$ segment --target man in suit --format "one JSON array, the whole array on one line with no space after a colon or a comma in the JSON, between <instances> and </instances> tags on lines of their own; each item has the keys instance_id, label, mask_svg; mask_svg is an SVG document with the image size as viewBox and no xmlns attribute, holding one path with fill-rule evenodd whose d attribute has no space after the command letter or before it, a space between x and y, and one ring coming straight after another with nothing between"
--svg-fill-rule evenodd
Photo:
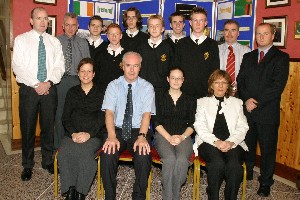
<instances>
[{"instance_id":1,"label":"man in suit","mask_svg":"<svg viewBox=\"0 0 300 200\"><path fill-rule=\"evenodd\" d=\"M232 82L234 89L238 89L236 87L236 78L239 72L242 59L244 54L250 52L251 50L250 48L244 45L242 45L237 42L237 38L239 37L239 25L237 21L233 20L227 20L224 24L224 33L225 43L218 45L219 49L220 65L220 69L226 71L230 74Z\"/></svg>"},{"instance_id":2,"label":"man in suit","mask_svg":"<svg viewBox=\"0 0 300 200\"><path fill-rule=\"evenodd\" d=\"M288 78L289 70L289 55L279 50L273 46L273 41L275 33L275 29L273 25L266 23L262 23L257 26L255 31L256 41L258 45L258 49L244 55L239 73L237 79L239 94L245 105L245 113L250 128L245 139L247 145L249 149L249 153L246 157L247 173L247 180L253 180L253 169L255 162L257 141L259 142L261 153L260 177L259 178L260 186L257 194L263 197L267 197L270 193L270 186L274 183L273 179L276 157L278 134L278 130L280 122L280 107L281 95L285 87Z\"/></svg>"},{"instance_id":3,"label":"man in suit","mask_svg":"<svg viewBox=\"0 0 300 200\"><path fill-rule=\"evenodd\" d=\"M87 40L79 37L76 34L79 26L78 23L77 15L73 13L68 12L64 16L63 24L64 34L57 37L61 43L64 56L65 60L65 72L63 77L61 81L57 86L58 103L57 108L55 120L54 148L58 149L61 141L64 136L65 132L62 122L61 118L62 118L63 109L67 92L70 88L80 83L77 73L77 66L82 58L90 57L89 47Z\"/></svg>"},{"instance_id":4,"label":"man in suit","mask_svg":"<svg viewBox=\"0 0 300 200\"><path fill-rule=\"evenodd\" d=\"M54 172L52 155L53 151L54 122L57 103L57 94L56 85L60 82L65 70L64 65L64 59L61 45L58 39L46 33L48 22L48 15L46 10L40 6L32 10L30 21L33 29L16 37L14 45L12 68L16 76L16 79L20 87L19 92L19 98L20 126L22 137L22 161L23 171L21 177L22 181L29 181L32 176L32 169L34 165L34 150L36 122L39 114L39 119L41 130L41 141L42 163L42 168L47 169L50 173Z\"/></svg>"}]
</instances>

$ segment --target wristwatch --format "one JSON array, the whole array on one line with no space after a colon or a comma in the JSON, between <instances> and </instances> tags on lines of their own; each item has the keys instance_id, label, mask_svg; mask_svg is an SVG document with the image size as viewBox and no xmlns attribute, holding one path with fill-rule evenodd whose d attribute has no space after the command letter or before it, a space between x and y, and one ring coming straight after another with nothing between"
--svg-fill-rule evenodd
<instances>
[{"instance_id":1,"label":"wristwatch","mask_svg":"<svg viewBox=\"0 0 300 200\"><path fill-rule=\"evenodd\" d=\"M146 134L144 133L139 133L138 136L144 136L142 137L146 138Z\"/></svg>"}]
</instances>

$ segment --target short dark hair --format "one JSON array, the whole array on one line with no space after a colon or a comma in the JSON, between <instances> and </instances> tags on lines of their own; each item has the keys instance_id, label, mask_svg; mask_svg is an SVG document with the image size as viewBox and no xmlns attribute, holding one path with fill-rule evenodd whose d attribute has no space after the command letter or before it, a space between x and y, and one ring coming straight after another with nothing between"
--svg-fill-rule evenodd
<instances>
[{"instance_id":1,"label":"short dark hair","mask_svg":"<svg viewBox=\"0 0 300 200\"><path fill-rule=\"evenodd\" d=\"M31 14L29 15L31 15L31 19L35 18L34 17L34 15L35 11L39 10L37 11L45 11L47 13L46 9L42 7L37 7L31 10Z\"/></svg>"},{"instance_id":2,"label":"short dark hair","mask_svg":"<svg viewBox=\"0 0 300 200\"><path fill-rule=\"evenodd\" d=\"M238 22L234 20L230 19L224 22L224 28L225 26L225 25L230 24L235 24L237 27L237 32L239 30L239 26L240 27Z\"/></svg>"},{"instance_id":3,"label":"short dark hair","mask_svg":"<svg viewBox=\"0 0 300 200\"><path fill-rule=\"evenodd\" d=\"M190 15L190 20L193 14L202 14L206 16L207 19L207 11L202 7L194 7L191 12Z\"/></svg>"},{"instance_id":4,"label":"short dark hair","mask_svg":"<svg viewBox=\"0 0 300 200\"><path fill-rule=\"evenodd\" d=\"M124 12L122 20L123 25L126 30L128 28L127 21L128 17L127 16L128 11L134 11L137 19L136 26L139 31L142 27L142 17L140 11L135 7L131 7L129 8Z\"/></svg>"},{"instance_id":5,"label":"short dark hair","mask_svg":"<svg viewBox=\"0 0 300 200\"><path fill-rule=\"evenodd\" d=\"M180 12L179 13L178 11L173 13L168 17L170 18L168 18L170 23L172 23L172 18L176 16L179 16L183 18L183 22L185 19L184 15Z\"/></svg>"},{"instance_id":6,"label":"short dark hair","mask_svg":"<svg viewBox=\"0 0 300 200\"><path fill-rule=\"evenodd\" d=\"M225 71L223 70L217 69L209 76L208 83L208 95L206 96L210 97L214 95L214 89L213 91L212 86L213 82L217 80L217 79L224 78L227 82L228 86L227 90L225 94L226 99L227 98L232 94L234 90L233 89L231 78L229 74Z\"/></svg>"},{"instance_id":7,"label":"short dark hair","mask_svg":"<svg viewBox=\"0 0 300 200\"><path fill-rule=\"evenodd\" d=\"M168 73L168 77L170 77L171 72L175 70L178 70L182 72L183 76L184 77L185 77L185 73L183 69L179 67L172 67L169 71Z\"/></svg>"},{"instance_id":8,"label":"short dark hair","mask_svg":"<svg viewBox=\"0 0 300 200\"><path fill-rule=\"evenodd\" d=\"M89 23L89 27L91 25L91 21L94 20L99 20L103 26L103 20L100 16L96 15L95 15L91 17Z\"/></svg>"},{"instance_id":9,"label":"short dark hair","mask_svg":"<svg viewBox=\"0 0 300 200\"><path fill-rule=\"evenodd\" d=\"M94 71L94 62L92 58L83 58L79 63L77 69L78 73L79 72L81 67L85 64L91 64L93 67L93 73Z\"/></svg>"}]
</instances>

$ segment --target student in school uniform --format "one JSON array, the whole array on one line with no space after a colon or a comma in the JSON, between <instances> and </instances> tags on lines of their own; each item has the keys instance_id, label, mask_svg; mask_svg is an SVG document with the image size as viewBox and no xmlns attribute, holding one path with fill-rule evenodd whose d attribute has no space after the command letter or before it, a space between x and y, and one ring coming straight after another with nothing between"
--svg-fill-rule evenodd
<instances>
[{"instance_id":1,"label":"student in school uniform","mask_svg":"<svg viewBox=\"0 0 300 200\"><path fill-rule=\"evenodd\" d=\"M95 56L98 52L106 50L107 48L108 43L101 38L101 33L103 25L103 20L100 16L96 15L90 18L90 21L88 27L90 34L90 35L87 39L89 45L90 55L93 60L95 60Z\"/></svg>"},{"instance_id":2,"label":"student in school uniform","mask_svg":"<svg viewBox=\"0 0 300 200\"><path fill-rule=\"evenodd\" d=\"M138 9L134 7L130 7L124 12L123 19L123 25L125 29L121 42L121 46L125 48L128 51L137 51L137 47L143 42L148 41L146 40L150 37L149 36L148 34L141 31L142 27L142 19L140 11Z\"/></svg>"},{"instance_id":3,"label":"student in school uniform","mask_svg":"<svg viewBox=\"0 0 300 200\"><path fill-rule=\"evenodd\" d=\"M175 12L171 14L169 18L170 26L172 29L172 34L168 35L167 39L166 39L171 45L173 49L174 51L180 39L184 38L185 36L183 33L183 29L185 26L185 19L183 14L178 12Z\"/></svg>"},{"instance_id":4,"label":"student in school uniform","mask_svg":"<svg viewBox=\"0 0 300 200\"><path fill-rule=\"evenodd\" d=\"M109 41L110 42L105 51L102 51L97 54L96 53L95 62L96 67L95 70L95 75L94 82L101 90L105 91L108 84L115 79L119 77L123 74L123 70L121 69L120 64L122 60L123 55L125 54L126 50L121 46L120 41L122 37L122 32L120 27L118 24L112 23L107 28L107 37Z\"/></svg>"}]
</instances>

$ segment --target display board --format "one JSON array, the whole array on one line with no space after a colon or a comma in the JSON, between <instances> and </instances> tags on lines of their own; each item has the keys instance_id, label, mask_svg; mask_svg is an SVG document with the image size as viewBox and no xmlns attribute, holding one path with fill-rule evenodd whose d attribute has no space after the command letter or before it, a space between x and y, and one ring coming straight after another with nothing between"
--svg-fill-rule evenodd
<instances>
[{"instance_id":1,"label":"display board","mask_svg":"<svg viewBox=\"0 0 300 200\"><path fill-rule=\"evenodd\" d=\"M240 27L240 34L238 40L239 43L249 46L252 50L254 43L254 28L255 16L256 0L219 0L216 6L217 7L216 30L216 35L215 39L220 43L224 43L223 30L223 26L225 21L229 19L235 20L239 23Z\"/></svg>"}]
</instances>

